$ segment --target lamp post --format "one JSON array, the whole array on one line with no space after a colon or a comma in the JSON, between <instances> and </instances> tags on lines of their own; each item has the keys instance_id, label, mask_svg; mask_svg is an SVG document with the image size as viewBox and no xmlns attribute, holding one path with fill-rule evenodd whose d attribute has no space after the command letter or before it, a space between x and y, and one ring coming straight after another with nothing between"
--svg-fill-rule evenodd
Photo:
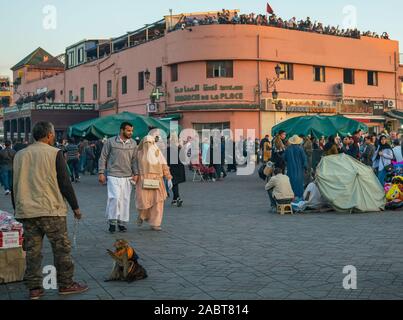
<instances>
[{"instance_id":1,"label":"lamp post","mask_svg":"<svg viewBox=\"0 0 403 320\"><path fill-rule=\"evenodd\" d=\"M153 87L153 91L151 95L150 94L151 103L154 104L155 102L160 100L160 97L164 96L164 93L159 90L159 86L158 86L154 83L150 81L150 72L147 67L145 73L144 71L144 76L147 84L151 85ZM149 113L147 109L147 114Z\"/></svg>"},{"instance_id":2,"label":"lamp post","mask_svg":"<svg viewBox=\"0 0 403 320\"><path fill-rule=\"evenodd\" d=\"M272 97L275 102L276 109L278 110L278 109L280 105L277 100L279 96L279 94L276 88L276 84L281 81L280 75L285 73L282 71L280 66L278 63L275 68L274 68L276 76L271 79L267 78L266 79L266 92L269 93L271 88L273 88L272 95Z\"/></svg>"}]
</instances>

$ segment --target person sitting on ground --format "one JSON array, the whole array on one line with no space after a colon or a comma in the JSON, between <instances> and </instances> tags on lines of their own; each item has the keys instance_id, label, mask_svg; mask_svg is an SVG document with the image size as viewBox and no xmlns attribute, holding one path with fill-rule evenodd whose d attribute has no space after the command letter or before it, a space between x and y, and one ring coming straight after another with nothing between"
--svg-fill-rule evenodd
<instances>
[{"instance_id":1,"label":"person sitting on ground","mask_svg":"<svg viewBox=\"0 0 403 320\"><path fill-rule=\"evenodd\" d=\"M325 200L322 196L318 188L314 179L315 175L313 174L313 181L310 183L308 185L304 192L303 198L304 198L306 209L310 209L317 210L323 208L327 204Z\"/></svg>"},{"instance_id":2,"label":"person sitting on ground","mask_svg":"<svg viewBox=\"0 0 403 320\"><path fill-rule=\"evenodd\" d=\"M265 190L268 191L269 196L271 205L271 211L277 211L277 204L287 204L291 203L294 198L294 193L290 181L289 177L283 174L283 170L280 168L275 168L274 172L274 176L270 178L269 182L265 185Z\"/></svg>"}]
</instances>

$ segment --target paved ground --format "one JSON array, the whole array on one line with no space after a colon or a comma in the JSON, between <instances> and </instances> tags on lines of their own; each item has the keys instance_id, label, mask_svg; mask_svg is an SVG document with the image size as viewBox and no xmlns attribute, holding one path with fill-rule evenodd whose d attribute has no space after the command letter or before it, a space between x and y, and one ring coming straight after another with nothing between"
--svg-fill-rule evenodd
<instances>
[{"instance_id":1,"label":"paved ground","mask_svg":"<svg viewBox=\"0 0 403 320\"><path fill-rule=\"evenodd\" d=\"M239 177L232 174L225 182L199 183L188 182L180 187L185 204L184 208L171 208L167 202L162 233L153 232L144 227L139 230L135 224L135 208L132 202L132 220L125 238L131 241L141 258L140 263L148 270L149 278L132 284L103 282L111 270L112 261L105 253L106 248L110 248L117 237L108 233L104 215L106 200L106 188L98 185L95 177L84 177L76 189L85 218L79 226L78 248L73 250L76 267L76 278L89 284L91 289L84 295L66 298L60 298L54 291L48 291L44 299L402 299L403 295L403 212L393 212L351 215L331 213L284 216L268 213L267 195L263 188L263 182L256 176ZM0 286L0 299L27 299L27 292L21 283ZM342 286L344 275L342 271L345 265L355 265L358 273L358 289L347 291ZM44 265L53 263L47 243L44 250ZM0 195L1 209L11 209L5 197ZM70 215L69 224L71 233L73 220Z\"/></svg>"}]
</instances>

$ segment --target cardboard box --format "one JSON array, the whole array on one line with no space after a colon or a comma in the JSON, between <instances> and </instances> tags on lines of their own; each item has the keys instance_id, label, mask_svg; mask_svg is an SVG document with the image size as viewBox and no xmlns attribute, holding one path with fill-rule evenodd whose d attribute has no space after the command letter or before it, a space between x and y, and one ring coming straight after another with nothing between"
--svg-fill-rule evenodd
<instances>
[{"instance_id":1,"label":"cardboard box","mask_svg":"<svg viewBox=\"0 0 403 320\"><path fill-rule=\"evenodd\" d=\"M0 250L0 284L2 284L14 282L23 281L26 266L25 253L22 248L12 248L8 249Z\"/></svg>"},{"instance_id":2,"label":"cardboard box","mask_svg":"<svg viewBox=\"0 0 403 320\"><path fill-rule=\"evenodd\" d=\"M20 232L16 231L12 231L6 232L0 231L0 249L17 248L22 246L22 237Z\"/></svg>"}]
</instances>

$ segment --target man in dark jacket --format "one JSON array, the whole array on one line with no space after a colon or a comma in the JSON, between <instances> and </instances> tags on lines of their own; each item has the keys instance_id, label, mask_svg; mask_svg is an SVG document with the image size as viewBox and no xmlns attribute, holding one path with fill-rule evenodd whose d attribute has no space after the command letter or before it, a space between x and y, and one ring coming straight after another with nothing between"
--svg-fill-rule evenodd
<instances>
[{"instance_id":1,"label":"man in dark jacket","mask_svg":"<svg viewBox=\"0 0 403 320\"><path fill-rule=\"evenodd\" d=\"M170 140L170 145L167 149L167 162L170 169L170 172L173 178L172 177L173 188L172 186L173 198L172 205L180 207L183 205L183 201L180 196L179 191L179 184L184 183L186 180L185 167L180 159L180 153L182 146L177 143L178 142L173 139ZM172 156L171 154L172 151Z\"/></svg>"},{"instance_id":2,"label":"man in dark jacket","mask_svg":"<svg viewBox=\"0 0 403 320\"><path fill-rule=\"evenodd\" d=\"M5 191L5 195L9 195L11 193L12 179L12 172L13 160L15 156L16 152L11 147L11 142L6 140L5 145L5 149L1 150L0 153L0 179L1 183L4 187Z\"/></svg>"},{"instance_id":3,"label":"man in dark jacket","mask_svg":"<svg viewBox=\"0 0 403 320\"><path fill-rule=\"evenodd\" d=\"M27 146L28 145L23 143L23 139L19 139L17 143L15 144L13 148L15 152L17 152L27 147Z\"/></svg>"}]
</instances>

